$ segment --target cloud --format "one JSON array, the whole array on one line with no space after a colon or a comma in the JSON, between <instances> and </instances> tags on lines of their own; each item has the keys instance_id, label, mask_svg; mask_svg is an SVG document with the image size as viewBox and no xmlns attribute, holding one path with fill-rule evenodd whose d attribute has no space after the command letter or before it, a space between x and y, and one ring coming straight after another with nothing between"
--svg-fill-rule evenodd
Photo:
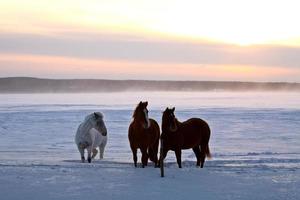
<instances>
[{"instance_id":1,"label":"cloud","mask_svg":"<svg viewBox=\"0 0 300 200\"><path fill-rule=\"evenodd\" d=\"M272 67L276 66L281 67L300 67L300 48L279 46L240 46L218 43L198 42L178 40L171 40L155 39L123 34L99 34L93 33L83 34L66 32L66 33L55 35L12 34L6 33L0 34L0 53L5 54L24 54L69 57L88 59L101 59L145 62L168 63L195 64L208 65L246 65Z\"/></svg>"}]
</instances>

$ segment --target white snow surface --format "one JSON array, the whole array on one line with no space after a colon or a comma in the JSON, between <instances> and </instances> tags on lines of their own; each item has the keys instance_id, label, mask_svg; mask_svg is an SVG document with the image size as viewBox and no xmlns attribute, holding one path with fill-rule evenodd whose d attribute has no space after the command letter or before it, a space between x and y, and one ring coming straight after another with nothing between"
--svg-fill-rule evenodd
<instances>
[{"instance_id":1,"label":"white snow surface","mask_svg":"<svg viewBox=\"0 0 300 200\"><path fill-rule=\"evenodd\" d=\"M300 93L203 92L122 92L120 93L72 94L0 94L0 200L21 199L123 199L138 200L157 199L242 199L300 199ZM159 169L153 167L151 162L147 168L134 168L127 136L127 132L133 111L138 101L149 101L149 117L157 120L160 125L162 112L167 106L176 106L175 115L182 121L192 117L199 117L207 121L212 130L210 145L213 158L207 161L203 169L197 168L192 150L185 150L182 155L183 169L178 169L173 151L169 152L165 164L165 177L161 179ZM87 114L99 111L103 113L108 132L108 142L103 160L93 160L91 164L80 162L80 155L74 142L74 137L78 126Z\"/></svg>"}]
</instances>

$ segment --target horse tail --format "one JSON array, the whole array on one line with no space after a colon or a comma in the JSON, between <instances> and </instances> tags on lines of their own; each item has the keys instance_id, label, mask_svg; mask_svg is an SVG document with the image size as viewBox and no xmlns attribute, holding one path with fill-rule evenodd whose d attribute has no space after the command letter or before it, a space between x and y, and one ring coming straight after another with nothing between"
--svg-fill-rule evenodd
<instances>
[{"instance_id":1,"label":"horse tail","mask_svg":"<svg viewBox=\"0 0 300 200\"><path fill-rule=\"evenodd\" d=\"M205 153L206 155L209 159L212 158L209 147L209 145L207 144L205 149Z\"/></svg>"}]
</instances>

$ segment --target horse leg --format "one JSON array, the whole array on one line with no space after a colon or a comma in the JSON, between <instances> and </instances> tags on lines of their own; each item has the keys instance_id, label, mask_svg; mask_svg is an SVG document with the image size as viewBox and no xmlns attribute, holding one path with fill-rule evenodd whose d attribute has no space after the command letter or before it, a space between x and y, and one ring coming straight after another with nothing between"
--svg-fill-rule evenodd
<instances>
[{"instance_id":1,"label":"horse leg","mask_svg":"<svg viewBox=\"0 0 300 200\"><path fill-rule=\"evenodd\" d=\"M197 163L196 166L200 166L201 158L200 154L201 156L201 154L199 146L197 146L193 148L193 152L194 152L197 159Z\"/></svg>"},{"instance_id":2,"label":"horse leg","mask_svg":"<svg viewBox=\"0 0 300 200\"><path fill-rule=\"evenodd\" d=\"M93 150L92 146L88 146L87 148L88 154L88 162L91 163L91 159L93 158L91 158L92 148Z\"/></svg>"},{"instance_id":3,"label":"horse leg","mask_svg":"<svg viewBox=\"0 0 300 200\"><path fill-rule=\"evenodd\" d=\"M150 161L154 162L155 163L154 155L153 148L151 147L148 148L148 153Z\"/></svg>"},{"instance_id":4,"label":"horse leg","mask_svg":"<svg viewBox=\"0 0 300 200\"><path fill-rule=\"evenodd\" d=\"M105 137L102 141L99 146L100 154L99 153L100 159L102 159L104 158L104 152L107 142L107 137Z\"/></svg>"},{"instance_id":5,"label":"horse leg","mask_svg":"<svg viewBox=\"0 0 300 200\"><path fill-rule=\"evenodd\" d=\"M159 142L159 138L155 144L154 143L153 150L153 155L154 159L155 167L159 167L160 164L158 160L158 154Z\"/></svg>"},{"instance_id":6,"label":"horse leg","mask_svg":"<svg viewBox=\"0 0 300 200\"><path fill-rule=\"evenodd\" d=\"M93 160L96 156L98 152L99 151L95 148L93 148L92 151L92 158Z\"/></svg>"},{"instance_id":7,"label":"horse leg","mask_svg":"<svg viewBox=\"0 0 300 200\"><path fill-rule=\"evenodd\" d=\"M141 148L142 156L142 167L145 168L143 167L147 166L148 161L148 157L147 148Z\"/></svg>"},{"instance_id":8,"label":"horse leg","mask_svg":"<svg viewBox=\"0 0 300 200\"><path fill-rule=\"evenodd\" d=\"M104 153L105 145L101 144L99 147L100 153L99 155L101 160L102 159L104 158Z\"/></svg>"},{"instance_id":9,"label":"horse leg","mask_svg":"<svg viewBox=\"0 0 300 200\"><path fill-rule=\"evenodd\" d=\"M137 167L137 148L133 147L132 145L131 148L133 155L134 166Z\"/></svg>"},{"instance_id":10,"label":"horse leg","mask_svg":"<svg viewBox=\"0 0 300 200\"><path fill-rule=\"evenodd\" d=\"M163 149L163 159L165 159L167 155L168 151L168 150Z\"/></svg>"},{"instance_id":11,"label":"horse leg","mask_svg":"<svg viewBox=\"0 0 300 200\"><path fill-rule=\"evenodd\" d=\"M155 146L153 147L149 147L148 152L149 158L153 163L154 161L155 167L159 167L158 159L157 155L158 151L157 151Z\"/></svg>"},{"instance_id":12,"label":"horse leg","mask_svg":"<svg viewBox=\"0 0 300 200\"><path fill-rule=\"evenodd\" d=\"M155 167L159 167L159 163L157 153L158 155L158 148L156 151L156 147L153 151L154 162L153 160L154 164L155 162Z\"/></svg>"},{"instance_id":13,"label":"horse leg","mask_svg":"<svg viewBox=\"0 0 300 200\"><path fill-rule=\"evenodd\" d=\"M201 150L200 154L201 166L199 167L203 168L204 166L206 156L206 152L205 149L207 148L206 145L201 145Z\"/></svg>"},{"instance_id":14,"label":"horse leg","mask_svg":"<svg viewBox=\"0 0 300 200\"><path fill-rule=\"evenodd\" d=\"M84 164L85 160L84 153L84 148L82 148L79 146L78 145L78 149L80 153L81 156L81 160Z\"/></svg>"},{"instance_id":15,"label":"horse leg","mask_svg":"<svg viewBox=\"0 0 300 200\"><path fill-rule=\"evenodd\" d=\"M182 168L181 163L181 149L176 149L175 152L176 157L179 169L180 168Z\"/></svg>"}]
</instances>

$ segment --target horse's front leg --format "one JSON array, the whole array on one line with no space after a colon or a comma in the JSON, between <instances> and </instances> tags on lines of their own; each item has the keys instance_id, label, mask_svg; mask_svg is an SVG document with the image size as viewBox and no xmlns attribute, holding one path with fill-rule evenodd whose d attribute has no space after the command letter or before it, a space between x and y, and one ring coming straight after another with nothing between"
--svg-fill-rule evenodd
<instances>
[{"instance_id":1,"label":"horse's front leg","mask_svg":"<svg viewBox=\"0 0 300 200\"><path fill-rule=\"evenodd\" d=\"M93 160L96 156L98 152L99 151L95 148L93 148L92 151L92 158Z\"/></svg>"},{"instance_id":2,"label":"horse's front leg","mask_svg":"<svg viewBox=\"0 0 300 200\"><path fill-rule=\"evenodd\" d=\"M104 157L104 152L105 146L106 145L102 144L99 146L100 154L100 159L103 159Z\"/></svg>"},{"instance_id":3,"label":"horse's front leg","mask_svg":"<svg viewBox=\"0 0 300 200\"><path fill-rule=\"evenodd\" d=\"M182 168L181 163L181 148L180 150L179 148L175 150L175 153L178 165L179 168Z\"/></svg>"},{"instance_id":4,"label":"horse's front leg","mask_svg":"<svg viewBox=\"0 0 300 200\"><path fill-rule=\"evenodd\" d=\"M92 157L91 156L93 147L91 146L93 145L87 147L88 155L88 162L91 163Z\"/></svg>"},{"instance_id":5,"label":"horse's front leg","mask_svg":"<svg viewBox=\"0 0 300 200\"><path fill-rule=\"evenodd\" d=\"M137 148L131 145L131 148L133 156L134 166L137 167Z\"/></svg>"},{"instance_id":6,"label":"horse's front leg","mask_svg":"<svg viewBox=\"0 0 300 200\"><path fill-rule=\"evenodd\" d=\"M160 166L163 165L163 162L167 155L168 152L169 151L161 148L160 150L160 154L159 158L158 167L162 167Z\"/></svg>"},{"instance_id":7,"label":"horse's front leg","mask_svg":"<svg viewBox=\"0 0 300 200\"><path fill-rule=\"evenodd\" d=\"M169 150L164 148L163 147L162 154L163 155L161 155L163 159L165 159Z\"/></svg>"},{"instance_id":8,"label":"horse's front leg","mask_svg":"<svg viewBox=\"0 0 300 200\"><path fill-rule=\"evenodd\" d=\"M103 159L104 157L104 153L105 147L107 143L107 137L104 137L102 140L101 144L99 145L100 155L100 159Z\"/></svg>"},{"instance_id":9,"label":"horse's front leg","mask_svg":"<svg viewBox=\"0 0 300 200\"><path fill-rule=\"evenodd\" d=\"M84 148L81 146L83 145L79 145L77 146L81 156L81 160L84 164L85 160L84 153Z\"/></svg>"},{"instance_id":10,"label":"horse's front leg","mask_svg":"<svg viewBox=\"0 0 300 200\"><path fill-rule=\"evenodd\" d=\"M148 162L148 157L147 148L141 148L142 156L142 167L145 168L143 167L147 166Z\"/></svg>"}]
</instances>

